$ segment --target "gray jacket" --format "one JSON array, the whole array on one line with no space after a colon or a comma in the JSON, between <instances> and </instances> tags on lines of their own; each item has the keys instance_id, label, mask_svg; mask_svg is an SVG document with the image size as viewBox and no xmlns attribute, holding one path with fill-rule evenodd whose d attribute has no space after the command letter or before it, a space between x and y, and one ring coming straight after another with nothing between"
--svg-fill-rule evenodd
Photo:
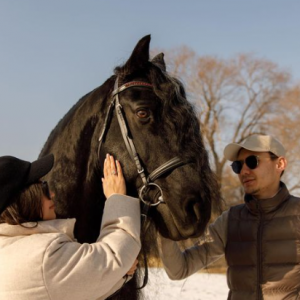
<instances>
[{"instance_id":1,"label":"gray jacket","mask_svg":"<svg viewBox=\"0 0 300 300\"><path fill-rule=\"evenodd\" d=\"M217 218L215 222L210 225L205 235L199 239L199 242L194 246L182 252L181 251L176 242L167 239L160 236L159 241L160 249L160 253L164 267L169 277L173 280L181 280L193 274L222 257L224 255L227 239L228 211L224 211L222 215Z\"/></svg>"}]
</instances>

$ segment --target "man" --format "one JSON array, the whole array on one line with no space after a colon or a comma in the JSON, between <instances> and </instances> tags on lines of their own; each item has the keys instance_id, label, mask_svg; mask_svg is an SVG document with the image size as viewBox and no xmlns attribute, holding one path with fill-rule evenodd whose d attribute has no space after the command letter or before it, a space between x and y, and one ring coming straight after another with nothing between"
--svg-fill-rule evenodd
<instances>
[{"instance_id":1,"label":"man","mask_svg":"<svg viewBox=\"0 0 300 300\"><path fill-rule=\"evenodd\" d=\"M238 175L245 192L244 203L233 207L226 211L209 226L208 233L201 244L181 252L176 243L161 237L161 254L166 271L171 279L183 279L199 270L224 255L228 265L227 278L229 289L228 299L235 300L270 299L300 299L300 199L290 195L284 183L279 180L287 165L284 148L280 142L271 136L261 135L252 135L240 144L231 143L225 147L224 154L227 159L233 162L231 166L234 172Z\"/></svg>"}]
</instances>

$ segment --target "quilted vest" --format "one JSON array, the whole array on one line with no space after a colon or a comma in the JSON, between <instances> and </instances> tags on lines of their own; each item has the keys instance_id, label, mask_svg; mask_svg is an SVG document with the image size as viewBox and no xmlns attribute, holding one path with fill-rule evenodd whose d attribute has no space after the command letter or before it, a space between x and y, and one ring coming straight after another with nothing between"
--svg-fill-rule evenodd
<instances>
[{"instance_id":1,"label":"quilted vest","mask_svg":"<svg viewBox=\"0 0 300 300\"><path fill-rule=\"evenodd\" d=\"M231 208L229 213L228 226L228 237L225 254L228 265L227 278L230 291L227 299L234 300L250 300L262 299L267 300L300 299L300 199L290 195L285 185L281 182L281 188L278 194L273 198L262 200L257 200L249 195L245 195L245 203Z\"/></svg>"}]
</instances>

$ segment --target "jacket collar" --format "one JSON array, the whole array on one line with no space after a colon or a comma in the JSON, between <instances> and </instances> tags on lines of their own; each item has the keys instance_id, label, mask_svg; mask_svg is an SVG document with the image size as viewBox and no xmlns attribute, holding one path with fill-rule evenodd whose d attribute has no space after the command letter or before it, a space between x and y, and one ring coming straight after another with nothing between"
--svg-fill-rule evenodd
<instances>
[{"instance_id":1,"label":"jacket collar","mask_svg":"<svg viewBox=\"0 0 300 300\"><path fill-rule=\"evenodd\" d=\"M17 236L23 236L35 234L52 233L63 233L70 237L73 240L75 240L73 231L75 225L76 219L54 219L56 220L44 221L40 221L36 227L34 227L36 223L25 223L23 224L25 227L18 225L11 225L4 223L0 224L0 236L14 237Z\"/></svg>"},{"instance_id":2,"label":"jacket collar","mask_svg":"<svg viewBox=\"0 0 300 300\"><path fill-rule=\"evenodd\" d=\"M283 182L280 182L280 188L278 192L275 196L271 198L258 200L251 195L249 194L245 194L244 200L245 200L246 207L254 214L263 213L268 213L273 211L276 210L279 205L288 199L290 195L288 190L286 186Z\"/></svg>"}]
</instances>

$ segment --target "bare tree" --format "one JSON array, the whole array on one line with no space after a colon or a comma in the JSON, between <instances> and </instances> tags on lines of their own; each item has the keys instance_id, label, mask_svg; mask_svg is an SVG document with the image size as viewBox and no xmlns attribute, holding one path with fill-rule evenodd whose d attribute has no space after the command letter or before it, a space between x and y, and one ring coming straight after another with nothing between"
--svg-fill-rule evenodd
<instances>
[{"instance_id":1,"label":"bare tree","mask_svg":"<svg viewBox=\"0 0 300 300\"><path fill-rule=\"evenodd\" d=\"M272 116L268 123L268 127L273 135L278 136L281 142L286 146L287 154L288 166L285 172L284 176L284 180L288 185L290 192L300 194L300 179L299 175L300 169L300 128L299 124L300 116L300 85L295 85L290 88L284 95L280 101L277 110L277 114Z\"/></svg>"}]
</instances>

